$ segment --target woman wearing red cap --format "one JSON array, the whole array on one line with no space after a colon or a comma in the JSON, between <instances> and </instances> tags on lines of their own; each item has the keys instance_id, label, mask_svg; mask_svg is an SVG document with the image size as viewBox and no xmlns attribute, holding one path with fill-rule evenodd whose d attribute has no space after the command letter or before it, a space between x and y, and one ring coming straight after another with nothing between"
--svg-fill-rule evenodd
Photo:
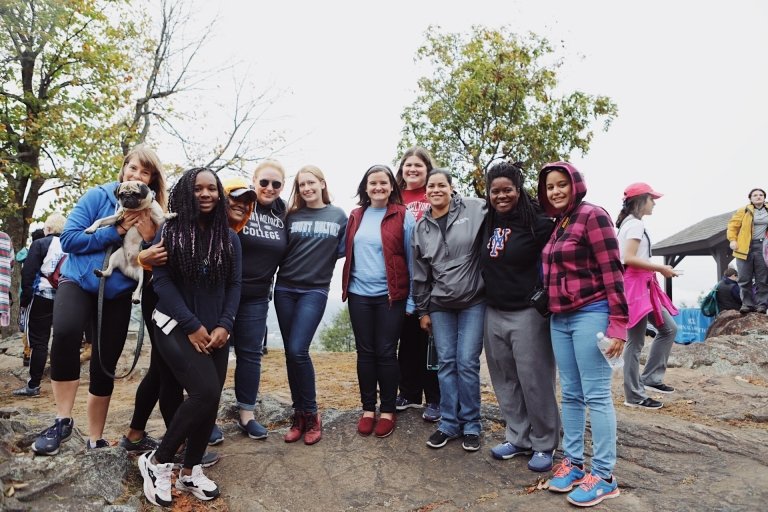
<instances>
[{"instance_id":1,"label":"woman wearing red cap","mask_svg":"<svg viewBox=\"0 0 768 512\"><path fill-rule=\"evenodd\" d=\"M624 376L625 406L649 409L660 409L663 404L647 395L646 389L662 393L671 393L675 389L663 382L669 356L677 330L676 324L670 315L677 315L677 310L658 284L655 273L659 273L666 278L678 276L671 266L651 262L651 242L643 223L643 217L652 214L656 199L663 196L645 183L633 183L625 189L622 209L617 218L618 236L625 271L624 275L625 293L629 308L628 336L624 351ZM644 344L647 325L649 321L658 331L650 350L642 375L639 370L639 358Z\"/></svg>"}]
</instances>

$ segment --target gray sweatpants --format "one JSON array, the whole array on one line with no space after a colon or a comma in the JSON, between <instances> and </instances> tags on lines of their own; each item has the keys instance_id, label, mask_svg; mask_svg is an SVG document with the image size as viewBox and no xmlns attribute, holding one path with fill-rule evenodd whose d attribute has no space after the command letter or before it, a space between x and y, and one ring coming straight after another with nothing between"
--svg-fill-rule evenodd
<instances>
[{"instance_id":1,"label":"gray sweatpants","mask_svg":"<svg viewBox=\"0 0 768 512\"><path fill-rule=\"evenodd\" d=\"M555 362L550 337L549 320L544 318L532 307L517 311L501 311L489 306L486 309L484 332L484 347L491 380L501 412L506 422L506 440L518 447L545 452L554 451L559 444L560 420L555 390Z\"/></svg>"},{"instance_id":2,"label":"gray sweatpants","mask_svg":"<svg viewBox=\"0 0 768 512\"><path fill-rule=\"evenodd\" d=\"M677 327L672 317L666 310L662 310L664 324L657 324L652 313L628 330L628 338L624 348L624 383L625 401L632 403L637 403L643 400L648 396L644 388L645 384L659 384L663 383L668 360L677 331ZM659 331L652 343L642 375L640 374L639 365L640 355L645 342L647 322L650 322Z\"/></svg>"}]
</instances>

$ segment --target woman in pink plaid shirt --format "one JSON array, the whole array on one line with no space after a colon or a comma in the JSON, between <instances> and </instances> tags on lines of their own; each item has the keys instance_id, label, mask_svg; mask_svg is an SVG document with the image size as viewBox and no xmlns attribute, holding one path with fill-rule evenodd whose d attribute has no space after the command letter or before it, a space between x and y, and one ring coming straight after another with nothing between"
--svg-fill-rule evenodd
<instances>
[{"instance_id":1,"label":"woman in pink plaid shirt","mask_svg":"<svg viewBox=\"0 0 768 512\"><path fill-rule=\"evenodd\" d=\"M567 501L579 506L591 506L619 495L617 480L612 476L616 459L616 421L611 392L612 369L597 347L597 333L602 331L611 342L607 356L621 355L627 332L628 310L624 294L623 271L616 233L610 217L604 209L584 201L586 186L582 176L569 162L555 162L544 166L539 175L538 198L547 213L556 218L556 227L542 253L544 285L548 289L551 340L560 376L564 459L556 468L548 490L555 492L569 492ZM591 472L587 472L584 463L584 432L587 406L589 408L593 449Z\"/></svg>"}]
</instances>

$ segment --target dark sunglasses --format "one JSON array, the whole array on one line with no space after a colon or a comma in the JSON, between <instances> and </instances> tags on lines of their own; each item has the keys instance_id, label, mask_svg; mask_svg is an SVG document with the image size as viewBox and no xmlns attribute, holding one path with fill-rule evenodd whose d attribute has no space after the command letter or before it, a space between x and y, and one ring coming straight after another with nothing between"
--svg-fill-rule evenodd
<instances>
[{"instance_id":1,"label":"dark sunglasses","mask_svg":"<svg viewBox=\"0 0 768 512\"><path fill-rule=\"evenodd\" d=\"M258 183L261 187L265 188L271 183L273 189L278 189L282 187L282 182L276 180L260 179Z\"/></svg>"}]
</instances>

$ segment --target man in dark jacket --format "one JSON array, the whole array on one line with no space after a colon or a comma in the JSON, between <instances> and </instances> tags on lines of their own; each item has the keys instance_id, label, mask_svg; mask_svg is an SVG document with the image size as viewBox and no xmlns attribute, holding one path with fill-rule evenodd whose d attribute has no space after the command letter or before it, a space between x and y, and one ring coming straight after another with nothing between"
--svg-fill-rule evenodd
<instances>
[{"instance_id":1,"label":"man in dark jacket","mask_svg":"<svg viewBox=\"0 0 768 512\"><path fill-rule=\"evenodd\" d=\"M716 295L719 311L730 310L739 310L742 304L738 282L738 274L735 268L728 267L723 274L723 279L718 283Z\"/></svg>"}]
</instances>

